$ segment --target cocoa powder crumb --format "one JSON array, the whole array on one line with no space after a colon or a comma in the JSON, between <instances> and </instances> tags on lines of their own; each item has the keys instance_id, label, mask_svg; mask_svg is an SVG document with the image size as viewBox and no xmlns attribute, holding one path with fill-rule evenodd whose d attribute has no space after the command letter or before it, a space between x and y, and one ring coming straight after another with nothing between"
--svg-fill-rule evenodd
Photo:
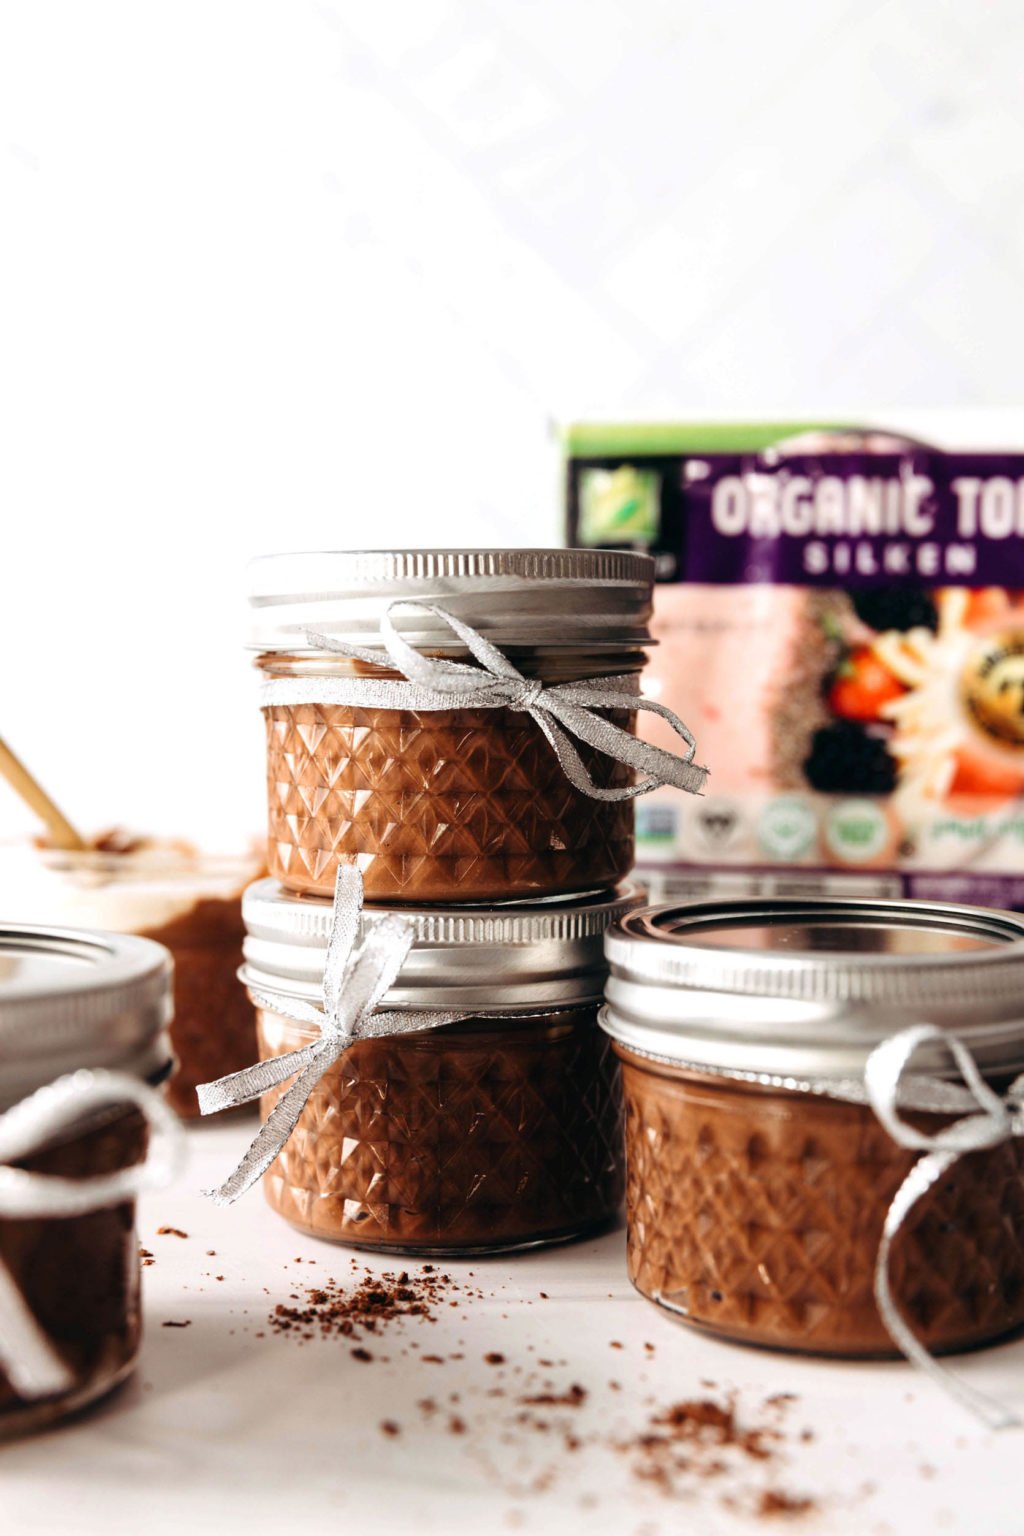
<instances>
[{"instance_id":1,"label":"cocoa powder crumb","mask_svg":"<svg viewBox=\"0 0 1024 1536\"><path fill-rule=\"evenodd\" d=\"M505 1355L499 1352L489 1352L483 1356L485 1363L494 1366L500 1365L505 1363Z\"/></svg>"},{"instance_id":2,"label":"cocoa powder crumb","mask_svg":"<svg viewBox=\"0 0 1024 1536\"><path fill-rule=\"evenodd\" d=\"M350 1352L351 1356L358 1361L363 1362L368 1362L372 1361L373 1357L372 1353L363 1347L355 1347Z\"/></svg>"},{"instance_id":3,"label":"cocoa powder crumb","mask_svg":"<svg viewBox=\"0 0 1024 1536\"><path fill-rule=\"evenodd\" d=\"M709 1398L683 1400L652 1414L643 1430L627 1442L615 1447L633 1457L633 1475L657 1488L665 1497L678 1498L692 1491L693 1480L729 1478L729 1490L720 1497L726 1507L742 1511L745 1506L763 1519L783 1514L797 1516L817 1507L815 1500L774 1487L754 1493L744 1490L737 1480L746 1459L769 1465L778 1462L783 1438L778 1419L795 1399L791 1394L776 1394L764 1401L762 1411L772 1415L770 1423L745 1424L739 1420L736 1395L732 1394L723 1401Z\"/></svg>"},{"instance_id":4,"label":"cocoa powder crumb","mask_svg":"<svg viewBox=\"0 0 1024 1536\"><path fill-rule=\"evenodd\" d=\"M438 1273L434 1266L424 1266L422 1272L415 1276L406 1271L375 1274L367 1269L353 1287L346 1287L331 1278L306 1289L303 1298L296 1291L288 1297L295 1305L277 1304L269 1320L276 1332L287 1332L300 1328L305 1336L318 1333L323 1337L375 1334L398 1318L419 1317L431 1322L436 1320L435 1308L447 1300L447 1293L458 1286L451 1276Z\"/></svg>"},{"instance_id":5,"label":"cocoa powder crumb","mask_svg":"<svg viewBox=\"0 0 1024 1536\"><path fill-rule=\"evenodd\" d=\"M811 1497L791 1495L781 1490L770 1489L762 1492L756 1507L756 1513L762 1518L769 1518L777 1516L793 1516L806 1514L816 1508L815 1502Z\"/></svg>"},{"instance_id":6,"label":"cocoa powder crumb","mask_svg":"<svg viewBox=\"0 0 1024 1536\"><path fill-rule=\"evenodd\" d=\"M167 1328L186 1328L191 1325L191 1320L176 1321L170 1320L162 1322L161 1326Z\"/></svg>"},{"instance_id":7,"label":"cocoa powder crumb","mask_svg":"<svg viewBox=\"0 0 1024 1536\"><path fill-rule=\"evenodd\" d=\"M551 1406L580 1407L586 1400L588 1395L587 1390L577 1384L573 1384L563 1393L559 1395L549 1392L521 1398L520 1402L525 1405L540 1406Z\"/></svg>"},{"instance_id":8,"label":"cocoa powder crumb","mask_svg":"<svg viewBox=\"0 0 1024 1536\"><path fill-rule=\"evenodd\" d=\"M188 1239L187 1232L172 1226L164 1225L157 1228L157 1235L172 1235L182 1239Z\"/></svg>"},{"instance_id":9,"label":"cocoa powder crumb","mask_svg":"<svg viewBox=\"0 0 1024 1536\"><path fill-rule=\"evenodd\" d=\"M394 1420L383 1420L380 1425L381 1432L387 1436L392 1437L398 1436L401 1432L400 1426Z\"/></svg>"},{"instance_id":10,"label":"cocoa powder crumb","mask_svg":"<svg viewBox=\"0 0 1024 1536\"><path fill-rule=\"evenodd\" d=\"M454 1435L463 1435L466 1431L466 1425L464 1420L458 1415L453 1414L449 1416L448 1427L448 1432Z\"/></svg>"}]
</instances>

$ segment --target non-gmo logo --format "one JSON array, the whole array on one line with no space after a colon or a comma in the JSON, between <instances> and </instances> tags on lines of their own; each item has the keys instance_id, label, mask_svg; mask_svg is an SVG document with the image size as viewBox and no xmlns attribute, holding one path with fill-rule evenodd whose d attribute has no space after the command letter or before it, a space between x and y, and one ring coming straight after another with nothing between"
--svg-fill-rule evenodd
<instances>
[{"instance_id":1,"label":"non-gmo logo","mask_svg":"<svg viewBox=\"0 0 1024 1536\"><path fill-rule=\"evenodd\" d=\"M825 838L829 850L839 859L847 863L862 863L871 861L880 855L887 844L889 833L885 812L873 800L857 798L840 801L831 808L826 819Z\"/></svg>"},{"instance_id":2,"label":"non-gmo logo","mask_svg":"<svg viewBox=\"0 0 1024 1536\"><path fill-rule=\"evenodd\" d=\"M758 841L763 852L769 859L791 863L805 856L814 848L817 836L817 819L814 811L807 802L796 796L782 796L770 802L763 810L758 825Z\"/></svg>"}]
</instances>

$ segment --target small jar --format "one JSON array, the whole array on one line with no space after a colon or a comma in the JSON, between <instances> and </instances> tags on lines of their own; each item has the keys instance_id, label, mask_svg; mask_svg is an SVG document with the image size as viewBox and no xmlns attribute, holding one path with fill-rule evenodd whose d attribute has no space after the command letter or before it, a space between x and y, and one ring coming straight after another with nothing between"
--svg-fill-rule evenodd
<instances>
[{"instance_id":1,"label":"small jar","mask_svg":"<svg viewBox=\"0 0 1024 1536\"><path fill-rule=\"evenodd\" d=\"M521 551L353 552L265 557L251 566L252 642L266 680L299 684L294 702L265 702L270 873L292 892L331 895L339 861L360 867L368 902L461 903L537 898L614 885L632 869L634 849L633 801L601 801L574 788L537 722L526 711L507 708L383 708L318 698L318 685L348 680L392 685L401 678L381 650L382 664L339 656L309 645L307 629L362 647L380 647L380 622L396 600L440 604L498 647L525 678L553 685L638 675L644 663L653 586L653 562L646 556L593 551ZM411 607L391 616L402 637L424 654L465 663L472 658L445 621ZM632 770L584 744L574 743L597 786L622 788L632 783ZM630 732L636 726L626 693L624 708L600 714Z\"/></svg>"},{"instance_id":2,"label":"small jar","mask_svg":"<svg viewBox=\"0 0 1024 1536\"><path fill-rule=\"evenodd\" d=\"M701 1329L738 1342L833 1356L884 1357L898 1353L875 1305L874 1276L886 1211L920 1153L896 1144L866 1101L862 1074L873 1048L906 1027L926 1020L963 1039L992 1087L1004 1090L1024 1064L1024 918L980 909L913 902L751 899L646 909L629 914L606 937L610 974L602 1022L622 1062L626 1118L628 1268L633 1285L667 1312ZM895 1303L918 1338L933 1353L982 1345L1024 1323L1024 1148L1019 1140L963 1156L913 1208L892 1244L890 1272ZM921 1131L935 1132L964 1113L927 1107L957 1074L944 1048L921 1051L918 1095L904 1112Z\"/></svg>"},{"instance_id":3,"label":"small jar","mask_svg":"<svg viewBox=\"0 0 1024 1536\"><path fill-rule=\"evenodd\" d=\"M463 1020L411 1033L358 1040L319 1078L284 1149L263 1177L266 1197L272 1208L305 1233L362 1247L423 1254L489 1253L566 1240L600 1227L616 1215L622 1202L621 1109L617 1062L596 1020L606 972L601 939L606 926L638 899L627 890L576 901L456 912L402 909L415 934L413 948L380 1008L466 1014ZM332 907L313 898L289 898L269 879L247 891L244 980L254 995L262 1060L312 1044L316 1031L287 1017L289 1000L319 1001ZM265 1119L278 1097L272 1092L261 1101ZM364 912L363 924L381 915Z\"/></svg>"},{"instance_id":4,"label":"small jar","mask_svg":"<svg viewBox=\"0 0 1024 1536\"><path fill-rule=\"evenodd\" d=\"M263 871L258 857L204 855L186 843L113 835L81 853L26 845L5 856L0 913L26 921L137 934L163 944L173 954L175 1005L171 1036L177 1065L164 1090L171 1105L184 1118L198 1117L197 1085L236 1071L251 1062L255 1048L255 1022L252 1010L236 979L242 955L241 891Z\"/></svg>"},{"instance_id":5,"label":"small jar","mask_svg":"<svg viewBox=\"0 0 1024 1536\"><path fill-rule=\"evenodd\" d=\"M171 958L161 946L135 937L8 924L0 925L0 1117L54 1079L85 1068L110 1070L155 1085L170 1071L171 1055L166 1029L171 1013ZM4 1366L5 1351L17 1352L16 1322L7 1311L0 1347L0 1438L44 1426L102 1397L132 1373L141 1341L140 1270L133 1198L71 1216L0 1217L0 1263L46 1343L66 1369L67 1386L41 1396L22 1388ZM29 1151L12 1159L9 1166L73 1181L102 1177L141 1163L147 1151L147 1120L131 1099L119 1103L116 1092L102 1104L76 1113L55 1128L52 1124Z\"/></svg>"}]
</instances>

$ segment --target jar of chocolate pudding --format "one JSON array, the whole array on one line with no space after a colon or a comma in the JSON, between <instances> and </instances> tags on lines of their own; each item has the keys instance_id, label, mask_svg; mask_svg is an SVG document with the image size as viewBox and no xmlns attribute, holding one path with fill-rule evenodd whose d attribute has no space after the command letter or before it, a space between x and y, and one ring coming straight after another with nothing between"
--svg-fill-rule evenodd
<instances>
[{"instance_id":1,"label":"jar of chocolate pudding","mask_svg":"<svg viewBox=\"0 0 1024 1536\"><path fill-rule=\"evenodd\" d=\"M380 1008L433 1015L462 1014L461 1020L408 1033L356 1040L319 1078L283 1150L262 1178L269 1205L304 1232L359 1246L411 1253L459 1255L522 1248L576 1237L605 1225L619 1211L623 1189L621 1107L617 1062L596 1020L606 972L602 948L604 928L639 899L627 888L571 901L454 910L404 909L401 914L414 930L413 947ZM241 974L256 1002L261 1059L273 1057L314 1044L316 1030L289 1017L289 1005L320 999L333 907L315 898L291 898L269 879L250 888L244 899L246 963ZM265 1118L278 1100L276 1090L261 1101ZM363 910L361 932L382 913Z\"/></svg>"},{"instance_id":2,"label":"jar of chocolate pudding","mask_svg":"<svg viewBox=\"0 0 1024 1536\"><path fill-rule=\"evenodd\" d=\"M651 606L654 562L646 556L598 551L453 551L337 552L274 556L256 560L251 568L252 643L264 676L270 873L294 893L331 895L339 861L359 866L368 901L453 904L536 898L615 885L633 866L634 818L632 799L597 799L574 785L528 702L495 708L453 699L450 708L424 705L426 683L417 689L384 646L381 626L391 625L417 656L459 668L455 683L479 683L485 694L498 680L478 663L444 617L422 605L439 606L497 647L526 685L585 685L623 701L594 713L632 735ZM570 743L598 790L625 789L634 783L634 769L575 737ZM327 642L362 648L362 657L335 654ZM451 670L440 680L445 693L453 686Z\"/></svg>"},{"instance_id":3,"label":"jar of chocolate pudding","mask_svg":"<svg viewBox=\"0 0 1024 1536\"><path fill-rule=\"evenodd\" d=\"M134 1188L156 1178L155 1160L167 1169L176 1130L175 1120L153 1089L169 1072L172 1060L166 1027L171 1015L171 959L163 947L140 938L6 923L0 926L0 1437L47 1425L109 1392L133 1371L140 1342L140 1263L135 1233Z\"/></svg>"},{"instance_id":4,"label":"jar of chocolate pudding","mask_svg":"<svg viewBox=\"0 0 1024 1536\"><path fill-rule=\"evenodd\" d=\"M902 1030L927 1021L963 1041L991 1087L1003 1093L1024 1064L1024 917L987 910L921 902L748 899L634 910L606 935L610 973L602 1022L622 1063L626 1121L628 1268L635 1287L667 1312L703 1330L739 1342L834 1356L867 1357L898 1354L875 1303L874 1275L888 1207L922 1152L896 1143L871 1107L864 1084L865 1066L876 1047ZM978 1346L1024 1323L1024 1145L1009 1141L963 1156L915 1203L892 1242L888 1272L895 1304L913 1333L932 1354ZM913 1074L900 1090L900 1112L918 1131L936 1133L974 1108L945 1043L932 1041L914 1057Z\"/></svg>"},{"instance_id":5,"label":"jar of chocolate pudding","mask_svg":"<svg viewBox=\"0 0 1024 1536\"><path fill-rule=\"evenodd\" d=\"M112 833L99 838L84 852L25 845L5 852L0 914L26 921L132 933L161 943L173 954L175 1006L171 1034L176 1066L164 1089L173 1108L186 1119L198 1116L196 1085L239 1069L254 1059L255 1023L252 1009L236 980L242 957L241 891L266 868L258 856L212 856L184 842Z\"/></svg>"}]
</instances>

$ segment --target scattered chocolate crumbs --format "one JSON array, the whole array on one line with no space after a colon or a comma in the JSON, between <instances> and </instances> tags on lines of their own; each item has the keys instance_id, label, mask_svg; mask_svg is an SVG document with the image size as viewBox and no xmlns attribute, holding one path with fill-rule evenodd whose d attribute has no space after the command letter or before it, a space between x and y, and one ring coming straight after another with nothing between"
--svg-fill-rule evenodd
<instances>
[{"instance_id":1,"label":"scattered chocolate crumbs","mask_svg":"<svg viewBox=\"0 0 1024 1536\"><path fill-rule=\"evenodd\" d=\"M191 1320L177 1321L168 1320L162 1322L162 1327L169 1328L186 1328L191 1325Z\"/></svg>"},{"instance_id":2,"label":"scattered chocolate crumbs","mask_svg":"<svg viewBox=\"0 0 1024 1536\"><path fill-rule=\"evenodd\" d=\"M425 1264L416 1276L407 1271L376 1273L369 1270L352 1286L345 1286L331 1278L306 1289L304 1299L296 1292L288 1294L292 1305L279 1303L269 1317L270 1326L277 1332L297 1332L303 1337L359 1336L378 1333L382 1327L399 1318L419 1317L432 1322L436 1320L435 1308L447 1301L451 1291L461 1289L451 1276L437 1272L434 1266Z\"/></svg>"},{"instance_id":3,"label":"scattered chocolate crumbs","mask_svg":"<svg viewBox=\"0 0 1024 1536\"><path fill-rule=\"evenodd\" d=\"M138 1253L143 1267L148 1267L155 1263L155 1258L151 1251L139 1246Z\"/></svg>"},{"instance_id":4,"label":"scattered chocolate crumbs","mask_svg":"<svg viewBox=\"0 0 1024 1536\"><path fill-rule=\"evenodd\" d=\"M520 1400L524 1405L578 1407L586 1401L588 1394L585 1388L577 1384L573 1384L563 1393L559 1395L550 1392L521 1398Z\"/></svg>"},{"instance_id":5,"label":"scattered chocolate crumbs","mask_svg":"<svg viewBox=\"0 0 1024 1536\"><path fill-rule=\"evenodd\" d=\"M172 1235L184 1239L188 1239L188 1234L184 1231L175 1227L164 1225L157 1228L157 1235Z\"/></svg>"},{"instance_id":6,"label":"scattered chocolate crumbs","mask_svg":"<svg viewBox=\"0 0 1024 1536\"><path fill-rule=\"evenodd\" d=\"M756 1507L756 1513L763 1518L782 1516L802 1515L816 1508L814 1501L808 1497L790 1495L779 1490L770 1489L762 1492Z\"/></svg>"},{"instance_id":7,"label":"scattered chocolate crumbs","mask_svg":"<svg viewBox=\"0 0 1024 1536\"><path fill-rule=\"evenodd\" d=\"M691 1492L694 1479L707 1480L729 1475L729 1493L723 1496L723 1504L739 1509L743 1490L736 1485L745 1459L770 1465L779 1461L782 1434L778 1426L778 1410L793 1400L789 1394L777 1394L763 1403L763 1410L774 1415L770 1424L747 1425L739 1421L735 1396L720 1402L709 1398L683 1400L651 1415L646 1427L630 1441L616 1447L633 1457L633 1475L657 1488L666 1497L677 1498ZM757 1516L801 1515L817 1507L813 1499L775 1487L747 1495Z\"/></svg>"}]
</instances>

